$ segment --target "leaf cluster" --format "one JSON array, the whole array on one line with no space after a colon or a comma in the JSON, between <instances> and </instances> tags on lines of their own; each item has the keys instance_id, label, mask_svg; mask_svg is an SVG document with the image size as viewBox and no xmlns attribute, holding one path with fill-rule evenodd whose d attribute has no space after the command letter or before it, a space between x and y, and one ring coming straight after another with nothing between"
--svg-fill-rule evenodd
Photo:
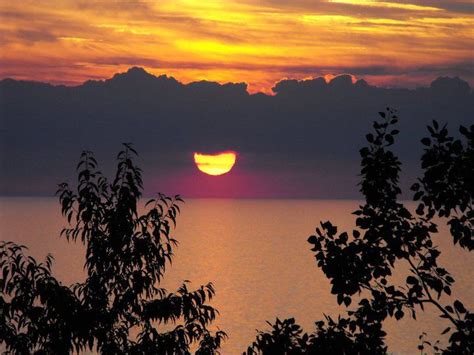
<instances>
[{"instance_id":1,"label":"leaf cluster","mask_svg":"<svg viewBox=\"0 0 474 355\"><path fill-rule=\"evenodd\" d=\"M386 348L384 344L380 340L384 334L379 325L365 328L365 332L360 332L356 320L352 319L338 317L337 321L330 317L325 315L325 320L315 322L315 332L309 334L303 332L302 328L296 323L294 318L286 319L282 321L277 318L274 324L267 322L270 326L272 330L265 332L259 331L255 340L243 355L253 355L257 354L268 355L289 355L312 354L361 354L365 353L369 354L384 352Z\"/></svg>"},{"instance_id":2,"label":"leaf cluster","mask_svg":"<svg viewBox=\"0 0 474 355\"><path fill-rule=\"evenodd\" d=\"M85 246L86 281L65 287L51 275L51 259L39 265L34 259L23 254L24 248L11 243L3 243L1 247L1 264L3 268L1 303L1 332L0 343L5 343L8 351L15 353L40 353L53 354L96 349L100 353L155 354L188 354L192 344L196 344L201 354L215 354L226 336L222 330L213 335L207 328L216 317L218 311L208 304L216 292L211 283L190 291L186 282L173 294L160 287L166 268L171 262L177 241L171 236L182 201L180 196L169 197L161 194L147 202L143 213L139 213L138 206L141 197L142 185L141 170L133 163L137 153L130 144L126 144L117 157L118 163L116 175L110 184L98 169L96 160L91 152L83 152L79 163L77 188L72 190L67 183L60 184L58 193L62 211L70 226L63 229L61 235L69 241L81 241Z\"/></svg>"},{"instance_id":3,"label":"leaf cluster","mask_svg":"<svg viewBox=\"0 0 474 355\"><path fill-rule=\"evenodd\" d=\"M455 244L458 243L462 247L468 250L474 250L474 124L467 128L461 125L459 129L462 139L456 139L449 135L446 125L440 127L437 121L433 121L432 125L427 127L431 137L422 138L422 142L426 147L421 160L424 173L417 183L413 184L411 189L415 191L414 200L419 201L417 213L430 219L435 215L446 218Z\"/></svg>"}]
</instances>

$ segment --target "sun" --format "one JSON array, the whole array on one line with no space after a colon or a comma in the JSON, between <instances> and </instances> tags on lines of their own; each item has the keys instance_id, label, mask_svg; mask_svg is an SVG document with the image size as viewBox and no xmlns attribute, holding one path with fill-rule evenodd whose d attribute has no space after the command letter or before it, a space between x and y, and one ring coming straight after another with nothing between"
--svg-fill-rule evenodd
<instances>
[{"instance_id":1,"label":"sun","mask_svg":"<svg viewBox=\"0 0 474 355\"><path fill-rule=\"evenodd\" d=\"M233 151L227 151L211 155L194 152L194 161L198 169L202 172L209 175L216 176L225 174L229 172L233 167L236 161L237 154Z\"/></svg>"}]
</instances>

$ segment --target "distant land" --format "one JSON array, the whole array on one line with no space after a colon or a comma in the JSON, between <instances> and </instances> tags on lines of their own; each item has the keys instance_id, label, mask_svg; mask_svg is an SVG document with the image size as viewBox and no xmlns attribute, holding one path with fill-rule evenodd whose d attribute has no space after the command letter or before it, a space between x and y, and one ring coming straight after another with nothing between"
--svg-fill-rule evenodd
<instances>
[{"instance_id":1,"label":"distant land","mask_svg":"<svg viewBox=\"0 0 474 355\"><path fill-rule=\"evenodd\" d=\"M399 140L394 147L404 163L404 187L417 172L422 146L418 143L425 133L425 127L434 118L456 133L459 125L474 124L474 92L467 82L459 78L439 77L430 86L413 89L375 87L361 79L354 82L351 75L340 75L328 82L323 78L303 80L282 80L273 87L274 95L249 94L245 83L222 84L204 81L183 84L171 77L151 75L141 68L134 67L107 80L86 82L78 87L56 86L45 83L4 79L0 81L0 113L1 117L0 140L1 158L0 195L53 195L57 183L71 178L80 152L85 149L94 151L107 172L112 170L115 156L122 142L132 142L140 153L147 195L157 191L182 194L186 197L307 198L358 198L357 186L359 167L358 149L364 144L364 138L378 112L388 106L398 108L401 119ZM231 174L219 180L210 180L197 171L191 160L193 151L210 152L229 149L239 152L238 161Z\"/></svg>"}]
</instances>

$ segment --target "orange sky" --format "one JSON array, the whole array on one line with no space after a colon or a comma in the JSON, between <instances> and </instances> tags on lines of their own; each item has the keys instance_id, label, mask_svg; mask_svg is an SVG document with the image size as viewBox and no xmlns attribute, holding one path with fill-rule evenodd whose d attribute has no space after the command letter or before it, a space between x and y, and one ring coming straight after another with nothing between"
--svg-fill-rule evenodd
<instances>
[{"instance_id":1,"label":"orange sky","mask_svg":"<svg viewBox=\"0 0 474 355\"><path fill-rule=\"evenodd\" d=\"M8 77L68 84L79 84L86 80L107 78L131 66L141 66L151 73L171 75L184 82L203 80L248 82L250 91L269 91L275 82L283 78L303 78L331 74L350 73L379 85L406 86L428 83L438 75L458 75L472 83L474 79L474 6L472 2L451 0L401 0L395 1L351 0L244 0L237 1L197 0L154 1L124 0L54 0L31 1L2 0L0 4L0 78Z\"/></svg>"}]
</instances>

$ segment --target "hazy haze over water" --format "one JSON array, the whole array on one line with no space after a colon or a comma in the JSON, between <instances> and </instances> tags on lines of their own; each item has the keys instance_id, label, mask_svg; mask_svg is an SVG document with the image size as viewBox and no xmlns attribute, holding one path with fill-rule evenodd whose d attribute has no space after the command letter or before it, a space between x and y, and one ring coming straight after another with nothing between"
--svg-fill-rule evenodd
<instances>
[{"instance_id":1,"label":"hazy haze over water","mask_svg":"<svg viewBox=\"0 0 474 355\"><path fill-rule=\"evenodd\" d=\"M256 329L267 329L265 321L294 316L307 332L313 331L313 322L323 318L323 313L332 315L343 314L343 308L337 306L336 297L330 294L329 282L317 266L307 240L321 221L331 220L341 230L353 230L355 217L349 213L358 207L358 201L340 200L259 200L204 199L200 200L188 200L183 206L175 236L180 243L176 251L172 266L168 268L163 285L172 293L185 279L192 280L191 289L210 281L214 283L217 292L212 304L220 311L220 315L214 324L227 332L230 338L226 341L222 350L222 354L239 354L255 339ZM81 281L85 275L83 268L84 258L82 246L59 238L60 231L66 224L66 220L61 217L59 204L55 198L0 198L0 239L27 245L32 256L42 259L50 252L55 258L53 269L55 275L66 284ZM385 324L388 337L389 352L408 354L417 353L418 335L426 331L429 340L435 341L448 323L439 317L435 308L428 308L431 315L419 312L416 321L406 318L399 322L388 320ZM445 304L459 297L468 308L473 306L474 290L471 286L474 262L472 255L453 245L444 226L434 240L442 252L440 263L450 271L456 280L452 299L441 298L441 302Z\"/></svg>"}]
</instances>

